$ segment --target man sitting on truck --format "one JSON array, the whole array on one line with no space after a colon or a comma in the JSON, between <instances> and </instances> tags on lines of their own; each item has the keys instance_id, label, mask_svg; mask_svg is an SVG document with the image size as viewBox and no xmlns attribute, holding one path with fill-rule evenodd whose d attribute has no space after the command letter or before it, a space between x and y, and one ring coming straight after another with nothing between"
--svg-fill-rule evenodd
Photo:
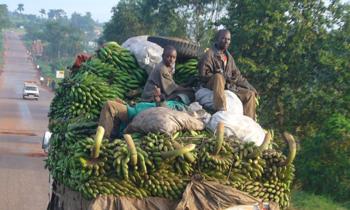
<instances>
[{"instance_id":1,"label":"man sitting on truck","mask_svg":"<svg viewBox=\"0 0 350 210\"><path fill-rule=\"evenodd\" d=\"M141 98L142 101L154 101L154 88L159 88L161 93L159 98L162 100L181 100L187 104L194 100L194 90L190 87L183 87L175 83L174 78L173 80L173 75L175 71L175 63L177 55L176 49L172 46L166 46L164 49L162 62L156 65L155 69L151 72L145 85Z\"/></svg>"},{"instance_id":2,"label":"man sitting on truck","mask_svg":"<svg viewBox=\"0 0 350 210\"><path fill-rule=\"evenodd\" d=\"M182 111L186 110L186 104L189 104L194 97L192 88L185 88L176 84L172 76L174 72L173 69L175 65L176 57L176 48L169 46L164 48L163 57L163 61L157 65L149 76L142 94L142 102L138 103L134 106L130 106L123 101L119 99L112 101L111 100L106 102L101 111L99 121L99 125L105 129L104 137L107 138L112 139L119 136L128 123L140 112L147 109L158 106L165 106L175 110Z\"/></svg>"},{"instance_id":3,"label":"man sitting on truck","mask_svg":"<svg viewBox=\"0 0 350 210\"><path fill-rule=\"evenodd\" d=\"M244 115L250 117L255 120L256 103L255 98L257 94L256 90L241 74L228 50L231 40L231 35L229 31L224 29L218 31L216 37L216 41L213 47L206 52L202 57L198 65L201 82L203 87L213 90L213 100L215 111L226 111L227 108L226 103L226 97L224 93L225 89L233 92L239 97L243 104Z\"/></svg>"}]
</instances>

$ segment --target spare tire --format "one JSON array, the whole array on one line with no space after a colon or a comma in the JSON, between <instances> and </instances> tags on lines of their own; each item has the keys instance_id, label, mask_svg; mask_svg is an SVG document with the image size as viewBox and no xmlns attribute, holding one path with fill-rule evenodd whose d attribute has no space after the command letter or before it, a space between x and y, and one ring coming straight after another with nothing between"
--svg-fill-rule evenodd
<instances>
[{"instance_id":1,"label":"spare tire","mask_svg":"<svg viewBox=\"0 0 350 210\"><path fill-rule=\"evenodd\" d=\"M178 59L183 59L198 58L200 54L201 50L198 44L192 42L184 39L176 38L172 37L152 36L148 36L148 41L155 43L159 45L164 48L165 46L170 45L174 47L177 51L177 55Z\"/></svg>"}]
</instances>

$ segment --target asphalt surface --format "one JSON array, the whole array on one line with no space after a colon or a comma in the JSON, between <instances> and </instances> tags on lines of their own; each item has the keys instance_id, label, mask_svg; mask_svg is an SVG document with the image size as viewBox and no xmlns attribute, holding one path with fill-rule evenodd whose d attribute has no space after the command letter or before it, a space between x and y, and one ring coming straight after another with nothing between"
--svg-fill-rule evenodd
<instances>
[{"instance_id":1,"label":"asphalt surface","mask_svg":"<svg viewBox=\"0 0 350 210\"><path fill-rule=\"evenodd\" d=\"M34 100L26 100L22 99L22 91L24 81L29 80L39 82L39 76L28 56L19 35L13 32L5 32L4 37L4 65L0 72L0 210L41 210L46 209L49 199L49 175L48 171L44 169L44 163L45 155L41 147L41 143L44 132L47 130L48 120L47 115L53 94L40 86L40 96L38 101Z\"/></svg>"}]
</instances>

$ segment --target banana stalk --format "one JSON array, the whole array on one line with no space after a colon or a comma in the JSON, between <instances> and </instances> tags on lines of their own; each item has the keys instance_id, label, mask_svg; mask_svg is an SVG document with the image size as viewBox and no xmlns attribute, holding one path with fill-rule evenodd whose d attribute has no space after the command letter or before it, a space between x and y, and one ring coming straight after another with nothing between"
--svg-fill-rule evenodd
<instances>
[{"instance_id":1,"label":"banana stalk","mask_svg":"<svg viewBox=\"0 0 350 210\"><path fill-rule=\"evenodd\" d=\"M128 147L129 153L130 151L131 164L134 166L136 166L137 162L137 153L135 145L133 140L131 136L132 135L126 134L123 135L123 136L125 140Z\"/></svg>"},{"instance_id":2,"label":"banana stalk","mask_svg":"<svg viewBox=\"0 0 350 210\"><path fill-rule=\"evenodd\" d=\"M217 126L216 133L216 146L214 154L217 155L220 151L221 150L224 139L224 124L223 122L219 122Z\"/></svg>"},{"instance_id":3,"label":"banana stalk","mask_svg":"<svg viewBox=\"0 0 350 210\"><path fill-rule=\"evenodd\" d=\"M189 152L184 154L184 158L191 163L194 163L195 162L195 158L192 153ZM181 149L182 146L177 142L174 142L173 144L176 149Z\"/></svg>"},{"instance_id":4,"label":"banana stalk","mask_svg":"<svg viewBox=\"0 0 350 210\"><path fill-rule=\"evenodd\" d=\"M289 133L288 132L284 132L283 135L284 139L288 142L289 148L289 153L287 159L285 163L285 165L290 165L293 161L296 155L296 143L294 137Z\"/></svg>"},{"instance_id":5,"label":"banana stalk","mask_svg":"<svg viewBox=\"0 0 350 210\"><path fill-rule=\"evenodd\" d=\"M95 137L95 142L94 146L92 150L92 158L98 158L99 156L101 146L103 138L105 131L103 127L102 126L98 126Z\"/></svg>"},{"instance_id":6,"label":"banana stalk","mask_svg":"<svg viewBox=\"0 0 350 210\"><path fill-rule=\"evenodd\" d=\"M263 143L259 146L259 149L261 152L267 149L268 145L270 144L271 138L272 137L270 131L268 131L265 136Z\"/></svg>"},{"instance_id":7,"label":"banana stalk","mask_svg":"<svg viewBox=\"0 0 350 210\"><path fill-rule=\"evenodd\" d=\"M170 158L174 158L178 156L183 155L194 150L196 145L194 144L189 144L185 146L180 148L181 149L178 149L166 152L162 152L160 153L162 158L165 159Z\"/></svg>"}]
</instances>

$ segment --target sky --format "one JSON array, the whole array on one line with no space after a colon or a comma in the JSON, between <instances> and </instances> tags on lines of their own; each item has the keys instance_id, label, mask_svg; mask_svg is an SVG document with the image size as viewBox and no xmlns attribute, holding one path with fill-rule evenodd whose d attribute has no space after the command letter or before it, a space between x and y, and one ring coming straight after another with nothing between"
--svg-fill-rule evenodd
<instances>
[{"instance_id":1,"label":"sky","mask_svg":"<svg viewBox=\"0 0 350 210\"><path fill-rule=\"evenodd\" d=\"M17 9L18 4L22 3L24 5L24 9L23 14L31 14L40 15L39 10L44 9L48 11L51 9L62 9L66 12L68 16L75 12L79 13L83 15L87 12L91 12L93 19L101 22L105 22L109 21L112 15L111 11L112 7L117 4L118 0L0 0L0 4L6 4L9 11L13 11Z\"/></svg>"}]
</instances>

